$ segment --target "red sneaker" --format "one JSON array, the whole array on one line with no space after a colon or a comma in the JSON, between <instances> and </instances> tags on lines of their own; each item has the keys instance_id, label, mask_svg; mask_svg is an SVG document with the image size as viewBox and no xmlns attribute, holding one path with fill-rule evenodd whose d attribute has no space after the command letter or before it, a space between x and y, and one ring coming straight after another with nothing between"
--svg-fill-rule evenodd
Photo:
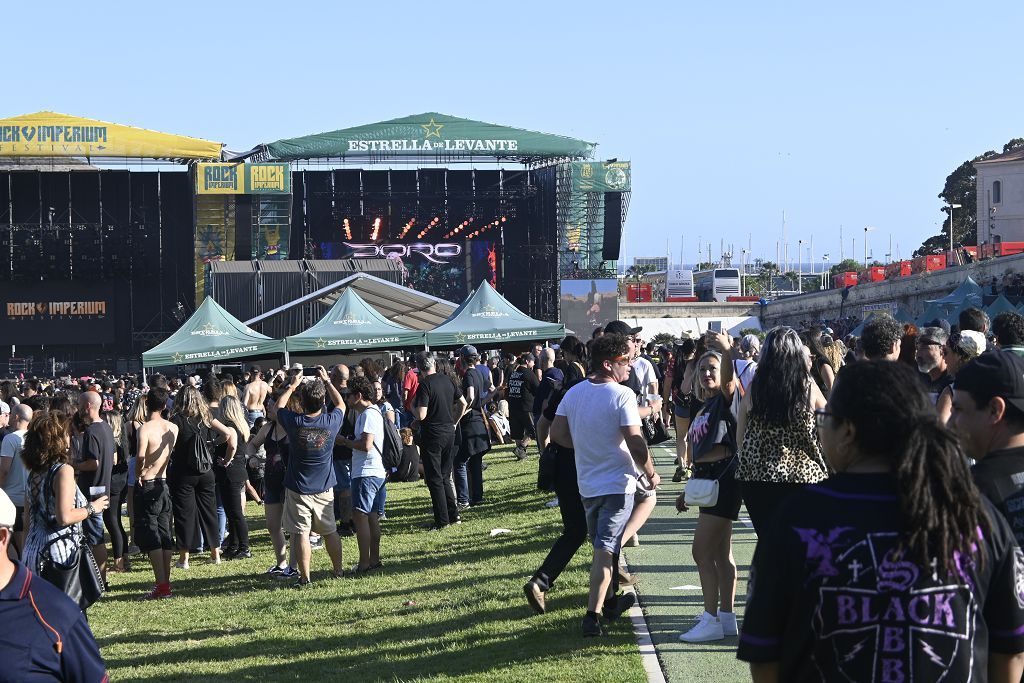
<instances>
[{"instance_id":1,"label":"red sneaker","mask_svg":"<svg viewBox=\"0 0 1024 683\"><path fill-rule=\"evenodd\" d=\"M140 597L139 600L146 601L151 600L164 599L172 597L170 586L165 584L166 585L157 585L148 593Z\"/></svg>"}]
</instances>

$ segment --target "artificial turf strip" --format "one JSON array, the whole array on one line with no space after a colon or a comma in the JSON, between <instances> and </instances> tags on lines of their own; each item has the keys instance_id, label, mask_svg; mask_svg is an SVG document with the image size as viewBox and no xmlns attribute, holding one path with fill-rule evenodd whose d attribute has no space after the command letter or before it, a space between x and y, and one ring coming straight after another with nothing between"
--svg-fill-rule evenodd
<instances>
[{"instance_id":1,"label":"artificial turf strip","mask_svg":"<svg viewBox=\"0 0 1024 683\"><path fill-rule=\"evenodd\" d=\"M485 488L487 503L463 512L464 523L432 534L419 527L431 521L428 491L422 483L388 485L387 521L383 522L382 559L386 569L379 575L340 579L329 579L330 562L325 550L313 551L313 585L301 591L261 574L274 563L261 508L252 503L247 506L254 558L215 565L194 554L189 570L172 569L173 599L139 603L135 598L152 587L152 572L144 556L136 556L132 573L110 575L112 590L87 612L113 680L186 681L302 680L387 681L442 680L503 682L520 681L646 681L629 620L622 618L601 638L583 639L579 626L585 610L590 551L585 545L548 595L548 613L534 616L523 597L522 586L541 562L561 528L559 511L542 505L552 497L535 490L537 458L516 462L509 447L498 447L486 457ZM354 537L342 539L346 567L356 564L358 554ZM490 532L498 527L512 532L491 537Z\"/></svg>"}]
</instances>

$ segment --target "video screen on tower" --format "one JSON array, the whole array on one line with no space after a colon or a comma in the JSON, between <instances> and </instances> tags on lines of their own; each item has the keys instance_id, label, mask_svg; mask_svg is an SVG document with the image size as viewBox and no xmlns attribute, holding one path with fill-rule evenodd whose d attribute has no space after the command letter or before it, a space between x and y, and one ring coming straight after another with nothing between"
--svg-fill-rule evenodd
<instances>
[{"instance_id":1,"label":"video screen on tower","mask_svg":"<svg viewBox=\"0 0 1024 683\"><path fill-rule=\"evenodd\" d=\"M114 320L114 290L112 284L77 281L50 281L22 282L6 282L0 289L0 336L5 344L18 345L57 345L73 343L88 344L112 343L115 339Z\"/></svg>"},{"instance_id":2,"label":"video screen on tower","mask_svg":"<svg viewBox=\"0 0 1024 683\"><path fill-rule=\"evenodd\" d=\"M596 279L592 280L562 280L560 284L560 316L559 321L565 325L567 334L571 333L585 341L590 339L593 331L598 327L603 327L618 317L618 281L614 279Z\"/></svg>"}]
</instances>

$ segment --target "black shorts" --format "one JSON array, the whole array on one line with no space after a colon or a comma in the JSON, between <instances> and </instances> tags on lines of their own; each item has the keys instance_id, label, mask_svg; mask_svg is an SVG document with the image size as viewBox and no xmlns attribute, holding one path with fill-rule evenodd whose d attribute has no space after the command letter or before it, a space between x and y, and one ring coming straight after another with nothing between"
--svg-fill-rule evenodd
<instances>
[{"instance_id":1,"label":"black shorts","mask_svg":"<svg viewBox=\"0 0 1024 683\"><path fill-rule=\"evenodd\" d=\"M536 439L536 432L532 414L527 411L512 410L509 415L510 431L511 438L519 442L527 437Z\"/></svg>"},{"instance_id":2,"label":"black shorts","mask_svg":"<svg viewBox=\"0 0 1024 683\"><path fill-rule=\"evenodd\" d=\"M144 552L159 550L173 550L175 546L172 531L172 505L169 487L164 479L148 480L134 487L135 540L138 547Z\"/></svg>"},{"instance_id":3,"label":"black shorts","mask_svg":"<svg viewBox=\"0 0 1024 683\"><path fill-rule=\"evenodd\" d=\"M733 521L738 520L739 511L742 503L740 483L734 475L739 460L735 457L707 463L694 463L691 479L717 479L719 483L719 492L718 501L714 507L700 507L700 514L706 514L729 519Z\"/></svg>"}]
</instances>

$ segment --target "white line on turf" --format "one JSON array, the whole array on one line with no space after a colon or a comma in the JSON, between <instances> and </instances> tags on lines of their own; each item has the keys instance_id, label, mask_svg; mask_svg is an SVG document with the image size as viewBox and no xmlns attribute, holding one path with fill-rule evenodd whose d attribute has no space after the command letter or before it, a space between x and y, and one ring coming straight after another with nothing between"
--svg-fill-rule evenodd
<instances>
[{"instance_id":1,"label":"white line on turf","mask_svg":"<svg viewBox=\"0 0 1024 683\"><path fill-rule=\"evenodd\" d=\"M700 586L690 585L680 585L682 586L670 587L669 590L700 590Z\"/></svg>"},{"instance_id":2,"label":"white line on turf","mask_svg":"<svg viewBox=\"0 0 1024 683\"><path fill-rule=\"evenodd\" d=\"M632 587L625 587L624 591L633 591L637 596L637 601L629 611L629 616L631 620L645 672L649 683L667 683L651 637L640 603L640 594ZM623 566L627 566L624 556L620 555L620 561Z\"/></svg>"}]
</instances>

